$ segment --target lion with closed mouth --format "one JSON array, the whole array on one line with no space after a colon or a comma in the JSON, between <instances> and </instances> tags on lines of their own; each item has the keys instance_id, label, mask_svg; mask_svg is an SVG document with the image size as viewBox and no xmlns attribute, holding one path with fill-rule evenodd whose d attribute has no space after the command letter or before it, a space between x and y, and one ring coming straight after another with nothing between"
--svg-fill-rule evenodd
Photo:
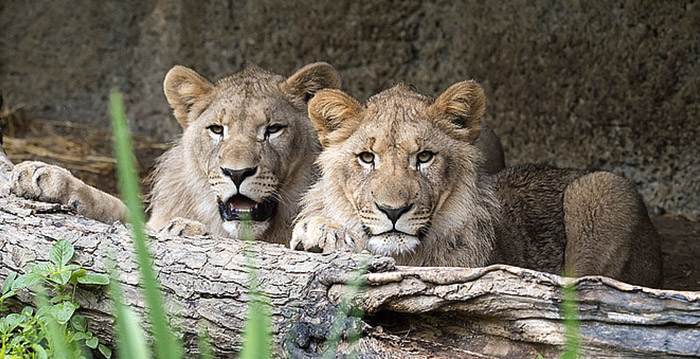
<instances>
[{"instance_id":1,"label":"lion with closed mouth","mask_svg":"<svg viewBox=\"0 0 700 359\"><path fill-rule=\"evenodd\" d=\"M658 236L633 185L623 178L607 172L587 172L534 165L510 167L490 176L483 171L484 155L476 145L481 133L481 118L485 109L485 96L481 87L471 80L455 84L434 99L415 92L402 84L371 97L363 104L339 90L322 90L309 102L309 116L318 133L323 149L317 161L323 175L304 197L302 210L295 223L290 247L314 251L348 250L357 251L367 250L375 254L394 257L399 265L475 267L501 263L561 274L565 267L578 275L605 275L632 283L655 286L660 284L661 261Z\"/></svg>"}]
</instances>

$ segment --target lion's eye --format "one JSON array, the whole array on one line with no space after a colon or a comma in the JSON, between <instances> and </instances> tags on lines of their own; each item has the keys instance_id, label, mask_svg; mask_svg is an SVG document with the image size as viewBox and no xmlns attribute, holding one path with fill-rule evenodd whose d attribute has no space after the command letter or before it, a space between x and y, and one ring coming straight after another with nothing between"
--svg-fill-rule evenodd
<instances>
[{"instance_id":1,"label":"lion's eye","mask_svg":"<svg viewBox=\"0 0 700 359\"><path fill-rule=\"evenodd\" d=\"M266 139L270 137L272 135L278 133L283 130L286 126L278 125L279 124L275 124L273 125L267 126L265 130L265 137Z\"/></svg>"},{"instance_id":2,"label":"lion's eye","mask_svg":"<svg viewBox=\"0 0 700 359\"><path fill-rule=\"evenodd\" d=\"M223 126L217 125L211 125L207 127L211 132L217 135L222 135L224 130Z\"/></svg>"},{"instance_id":3,"label":"lion's eye","mask_svg":"<svg viewBox=\"0 0 700 359\"><path fill-rule=\"evenodd\" d=\"M417 163L419 164L426 163L430 162L433 158L435 154L435 153L428 151L423 151L417 154Z\"/></svg>"},{"instance_id":4,"label":"lion's eye","mask_svg":"<svg viewBox=\"0 0 700 359\"><path fill-rule=\"evenodd\" d=\"M358 154L358 158L364 163L368 164L372 164L374 161L375 155L369 152L362 152Z\"/></svg>"},{"instance_id":5,"label":"lion's eye","mask_svg":"<svg viewBox=\"0 0 700 359\"><path fill-rule=\"evenodd\" d=\"M283 128L283 126L279 125L271 125L266 128L266 133L269 134L273 134L278 132L282 130Z\"/></svg>"}]
</instances>

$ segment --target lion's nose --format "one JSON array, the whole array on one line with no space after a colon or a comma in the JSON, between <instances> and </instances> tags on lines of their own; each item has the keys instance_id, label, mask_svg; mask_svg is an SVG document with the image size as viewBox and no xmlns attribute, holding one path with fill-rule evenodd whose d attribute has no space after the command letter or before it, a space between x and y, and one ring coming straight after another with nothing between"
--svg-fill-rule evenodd
<instances>
[{"instance_id":1,"label":"lion's nose","mask_svg":"<svg viewBox=\"0 0 700 359\"><path fill-rule=\"evenodd\" d=\"M375 204L380 211L387 215L387 217L391 220L392 224L396 223L400 217L400 216L409 211L413 208L413 204L412 204L398 208L393 208L382 206L376 203Z\"/></svg>"},{"instance_id":2,"label":"lion's nose","mask_svg":"<svg viewBox=\"0 0 700 359\"><path fill-rule=\"evenodd\" d=\"M244 179L248 177L253 175L257 171L257 167L252 167L240 169L236 170L222 167L221 169L224 175L230 178L233 182L237 188L239 188Z\"/></svg>"}]
</instances>

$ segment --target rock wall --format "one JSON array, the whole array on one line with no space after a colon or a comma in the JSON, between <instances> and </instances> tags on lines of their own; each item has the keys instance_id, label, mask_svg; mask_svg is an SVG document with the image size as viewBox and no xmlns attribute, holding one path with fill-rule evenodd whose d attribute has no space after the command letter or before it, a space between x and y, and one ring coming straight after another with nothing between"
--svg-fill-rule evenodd
<instances>
[{"instance_id":1,"label":"rock wall","mask_svg":"<svg viewBox=\"0 0 700 359\"><path fill-rule=\"evenodd\" d=\"M267 0L204 2L194 0L172 1L43 1L5 0L0 3L0 87L10 105L23 107L32 118L88 123L107 128L107 93L114 86L125 92L133 130L161 138L174 138L180 129L170 114L161 88L164 75L173 64L185 64L214 79L240 69L247 60L286 75L307 62L323 60L332 63L343 75L345 91L361 99L403 80L427 94L436 95L454 82L472 77L484 85L488 98L487 116L504 143L508 163L545 162L557 165L610 170L634 180L649 205L700 216L700 35L700 4L695 1L514 1L504 2L452 1L273 1Z\"/></svg>"}]
</instances>

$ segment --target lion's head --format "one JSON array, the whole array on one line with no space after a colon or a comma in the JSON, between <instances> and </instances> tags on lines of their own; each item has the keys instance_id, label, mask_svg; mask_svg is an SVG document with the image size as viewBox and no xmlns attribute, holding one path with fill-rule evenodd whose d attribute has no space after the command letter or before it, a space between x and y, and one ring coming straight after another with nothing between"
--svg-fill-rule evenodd
<instances>
[{"instance_id":1,"label":"lion's head","mask_svg":"<svg viewBox=\"0 0 700 359\"><path fill-rule=\"evenodd\" d=\"M164 80L164 92L177 120L184 130L181 140L161 161L155 175L152 217L185 217L205 223L213 233L239 237L240 219L247 217L251 218L255 238L278 242L286 240L273 233L264 235L269 228L287 226L297 210L297 200L312 179L311 168L319 148L314 131L307 117L307 102L321 88L339 88L340 78L336 71L327 63L316 63L305 66L288 78L265 71L253 65L240 72L214 82L209 81L192 70L181 66L176 66L169 71ZM278 228L277 234L290 231ZM227 233L219 233L222 228ZM190 213L173 213L183 211Z\"/></svg>"},{"instance_id":2,"label":"lion's head","mask_svg":"<svg viewBox=\"0 0 700 359\"><path fill-rule=\"evenodd\" d=\"M491 221L495 200L482 179L480 165L484 159L475 144L480 132L480 120L485 110L485 97L482 88L472 80L455 84L435 99L414 92L408 86L399 85L372 97L363 105L340 90L322 90L309 102L309 115L324 148L318 160L323 177L315 187L317 197L322 187L325 213L339 222L350 226L363 237L361 245L376 254L393 256L403 263L419 263L435 253L435 246L448 249L450 245L472 240L463 236L465 227L471 227L472 231L484 230L486 239L462 247L480 253L492 246L493 231Z\"/></svg>"}]
</instances>

